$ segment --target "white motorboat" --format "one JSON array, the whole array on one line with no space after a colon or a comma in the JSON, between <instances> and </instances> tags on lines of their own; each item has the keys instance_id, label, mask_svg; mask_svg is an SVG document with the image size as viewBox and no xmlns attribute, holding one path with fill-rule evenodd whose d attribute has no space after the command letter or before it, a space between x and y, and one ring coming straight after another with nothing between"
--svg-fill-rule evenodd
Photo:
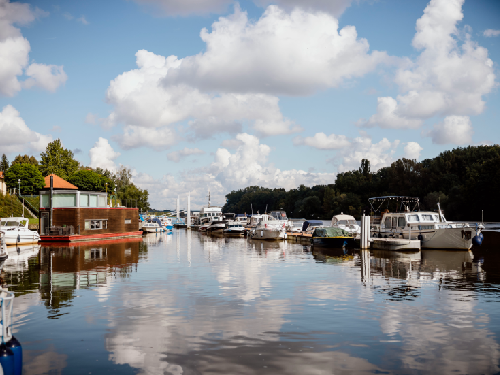
<instances>
[{"instance_id":1,"label":"white motorboat","mask_svg":"<svg viewBox=\"0 0 500 375\"><path fill-rule=\"evenodd\" d=\"M286 223L276 219L270 215L264 214L260 216L260 220L255 228L251 231L251 239L260 240L282 240L287 238ZM252 219L254 218L252 215Z\"/></svg>"},{"instance_id":2,"label":"white motorboat","mask_svg":"<svg viewBox=\"0 0 500 375\"><path fill-rule=\"evenodd\" d=\"M241 222L237 221L229 221L227 224L227 228L223 230L223 233L228 236L243 236L245 233L245 228Z\"/></svg>"},{"instance_id":3,"label":"white motorboat","mask_svg":"<svg viewBox=\"0 0 500 375\"><path fill-rule=\"evenodd\" d=\"M227 225L227 221L223 220L213 220L207 228L206 231L210 233L213 233L218 232L223 233L224 229L226 229Z\"/></svg>"},{"instance_id":4,"label":"white motorboat","mask_svg":"<svg viewBox=\"0 0 500 375\"><path fill-rule=\"evenodd\" d=\"M425 211L419 211L419 198L409 197L389 196L391 197L377 197L369 199L372 208L375 212L379 211L383 204L387 201L396 201L400 206L398 212L390 212L388 209L381 213L381 216L374 218L371 228L371 236L381 238L393 238L416 239L421 240L421 249L443 249L466 250L471 249L473 242L480 244L482 240L482 234L481 232L484 227L480 224L461 223L447 222L439 207L439 212ZM381 202L377 210L372 205Z\"/></svg>"},{"instance_id":5,"label":"white motorboat","mask_svg":"<svg viewBox=\"0 0 500 375\"><path fill-rule=\"evenodd\" d=\"M4 218L0 219L0 231L4 233L2 237L6 244L7 245L13 245L34 244L38 243L40 239L38 232L28 229L29 218L21 217L12 217L8 218Z\"/></svg>"},{"instance_id":6,"label":"white motorboat","mask_svg":"<svg viewBox=\"0 0 500 375\"><path fill-rule=\"evenodd\" d=\"M164 215L165 216L160 216L159 219L161 223L162 226L167 230L173 230L173 223L172 218Z\"/></svg>"},{"instance_id":7,"label":"white motorboat","mask_svg":"<svg viewBox=\"0 0 500 375\"><path fill-rule=\"evenodd\" d=\"M341 211L341 214L333 216L331 226L336 227L342 229L352 235L356 237L361 233L361 228L356 222L355 218L353 216L344 214Z\"/></svg>"},{"instance_id":8,"label":"white motorboat","mask_svg":"<svg viewBox=\"0 0 500 375\"><path fill-rule=\"evenodd\" d=\"M160 219L155 217L155 218L143 223L142 227L142 231L146 233L160 233L165 231L165 227L163 227L161 222Z\"/></svg>"}]
</instances>

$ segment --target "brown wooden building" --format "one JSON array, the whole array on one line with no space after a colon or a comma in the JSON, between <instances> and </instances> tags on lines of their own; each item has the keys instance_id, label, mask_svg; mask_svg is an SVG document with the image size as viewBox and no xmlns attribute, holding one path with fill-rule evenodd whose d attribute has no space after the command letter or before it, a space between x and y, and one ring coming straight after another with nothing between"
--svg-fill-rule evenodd
<instances>
[{"instance_id":1,"label":"brown wooden building","mask_svg":"<svg viewBox=\"0 0 500 375\"><path fill-rule=\"evenodd\" d=\"M80 241L129 237L136 237L142 235L139 231L139 215L138 208L114 207L109 207L107 193L101 192L81 191L75 186L55 175L51 175L53 179L52 194L52 203L50 197L50 176L45 177L46 186L40 192L40 233L42 241Z\"/></svg>"}]
</instances>

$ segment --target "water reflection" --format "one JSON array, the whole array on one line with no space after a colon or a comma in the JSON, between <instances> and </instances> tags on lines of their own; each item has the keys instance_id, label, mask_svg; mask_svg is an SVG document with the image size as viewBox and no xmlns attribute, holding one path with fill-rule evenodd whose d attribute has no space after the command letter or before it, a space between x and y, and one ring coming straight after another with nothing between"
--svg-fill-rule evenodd
<instances>
[{"instance_id":1,"label":"water reflection","mask_svg":"<svg viewBox=\"0 0 500 375\"><path fill-rule=\"evenodd\" d=\"M172 234L147 235L142 240L69 246L48 246L29 250L8 268L4 263L3 278L17 293L18 336L26 343L29 373L58 372L72 373L103 372L161 374L235 373L239 374L276 373L284 374L309 373L494 373L499 371L500 349L497 336L500 331L500 311L498 307L500 258L491 236L485 239L490 247L461 252L428 250L417 252L360 251L349 249L319 249L294 243L256 241L240 238L209 237L197 232L176 229ZM45 314L38 313L41 300ZM37 372L35 364L44 370Z\"/></svg>"}]
</instances>

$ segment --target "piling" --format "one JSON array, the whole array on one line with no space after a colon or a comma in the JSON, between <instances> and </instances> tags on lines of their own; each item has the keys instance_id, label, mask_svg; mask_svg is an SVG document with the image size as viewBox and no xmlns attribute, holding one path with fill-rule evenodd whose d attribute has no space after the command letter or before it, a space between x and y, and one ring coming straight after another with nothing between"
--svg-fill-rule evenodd
<instances>
[{"instance_id":1,"label":"piling","mask_svg":"<svg viewBox=\"0 0 500 375\"><path fill-rule=\"evenodd\" d=\"M187 228L190 229L191 227L191 222L190 199L190 191L188 194L187 211L186 220Z\"/></svg>"},{"instance_id":2,"label":"piling","mask_svg":"<svg viewBox=\"0 0 500 375\"><path fill-rule=\"evenodd\" d=\"M364 213L361 219L361 231L360 248L363 249L369 249L370 247L370 216L365 216Z\"/></svg>"}]
</instances>

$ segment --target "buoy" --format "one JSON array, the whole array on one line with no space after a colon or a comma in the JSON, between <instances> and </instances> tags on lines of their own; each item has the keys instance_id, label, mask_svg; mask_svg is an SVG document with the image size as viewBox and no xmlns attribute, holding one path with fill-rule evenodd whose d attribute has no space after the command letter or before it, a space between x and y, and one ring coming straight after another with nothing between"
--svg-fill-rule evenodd
<instances>
[{"instance_id":1,"label":"buoy","mask_svg":"<svg viewBox=\"0 0 500 375\"><path fill-rule=\"evenodd\" d=\"M483 233L479 233L479 234L473 237L472 241L473 245L475 245L480 246L482 243L484 238Z\"/></svg>"},{"instance_id":2,"label":"buoy","mask_svg":"<svg viewBox=\"0 0 500 375\"><path fill-rule=\"evenodd\" d=\"M12 351L14 355L14 361L15 375L20 375L22 374L23 362L23 356L22 347L18 340L13 336L12 336L11 340L9 340L6 344L7 348L11 350L13 350Z\"/></svg>"},{"instance_id":3,"label":"buoy","mask_svg":"<svg viewBox=\"0 0 500 375\"><path fill-rule=\"evenodd\" d=\"M2 367L4 375L15 375L15 368L14 355L11 349L9 349L3 342L0 346L0 363Z\"/></svg>"}]
</instances>

